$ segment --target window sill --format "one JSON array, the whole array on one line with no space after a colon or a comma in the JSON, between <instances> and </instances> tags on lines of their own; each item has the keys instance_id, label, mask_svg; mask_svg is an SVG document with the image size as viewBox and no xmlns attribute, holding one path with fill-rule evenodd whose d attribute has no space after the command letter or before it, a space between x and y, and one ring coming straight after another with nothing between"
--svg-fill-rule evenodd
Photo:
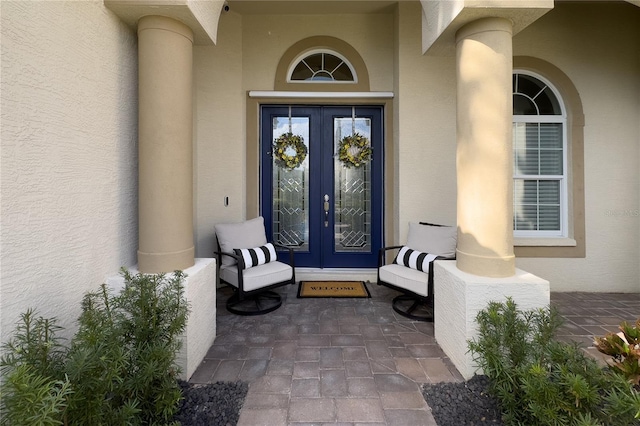
<instances>
[{"instance_id":1,"label":"window sill","mask_svg":"<svg viewBox=\"0 0 640 426\"><path fill-rule=\"evenodd\" d=\"M534 238L514 237L514 246L519 247L576 247L577 243L575 239L569 238Z\"/></svg>"}]
</instances>

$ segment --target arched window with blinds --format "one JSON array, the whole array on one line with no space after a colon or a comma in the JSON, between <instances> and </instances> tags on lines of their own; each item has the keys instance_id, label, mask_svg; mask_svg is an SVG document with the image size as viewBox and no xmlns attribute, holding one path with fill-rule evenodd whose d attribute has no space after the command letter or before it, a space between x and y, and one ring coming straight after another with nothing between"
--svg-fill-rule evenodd
<instances>
[{"instance_id":1,"label":"arched window with blinds","mask_svg":"<svg viewBox=\"0 0 640 426\"><path fill-rule=\"evenodd\" d=\"M513 122L514 208L514 237L567 237L568 211L567 182L567 122L565 110L560 96L551 84L542 77L526 71L515 71L513 75Z\"/></svg>"}]
</instances>

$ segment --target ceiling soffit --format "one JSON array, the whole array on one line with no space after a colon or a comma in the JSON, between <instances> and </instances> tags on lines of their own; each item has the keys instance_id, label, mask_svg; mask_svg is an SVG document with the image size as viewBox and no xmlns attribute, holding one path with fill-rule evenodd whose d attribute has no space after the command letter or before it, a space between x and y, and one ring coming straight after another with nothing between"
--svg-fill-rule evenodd
<instances>
[{"instance_id":1,"label":"ceiling soffit","mask_svg":"<svg viewBox=\"0 0 640 426\"><path fill-rule=\"evenodd\" d=\"M137 27L138 20L144 16L155 15L168 17L181 22L190 27L194 34L194 45L210 45L216 43L218 22L221 11L225 5L225 0L104 0L105 6L116 14L124 23L133 28Z\"/></svg>"},{"instance_id":2,"label":"ceiling soffit","mask_svg":"<svg viewBox=\"0 0 640 426\"><path fill-rule=\"evenodd\" d=\"M423 12L422 23L422 48L424 53L436 56L455 56L455 33L465 25L479 19L491 17L505 18L511 21L513 25L513 36L554 8L554 0L421 0Z\"/></svg>"}]
</instances>

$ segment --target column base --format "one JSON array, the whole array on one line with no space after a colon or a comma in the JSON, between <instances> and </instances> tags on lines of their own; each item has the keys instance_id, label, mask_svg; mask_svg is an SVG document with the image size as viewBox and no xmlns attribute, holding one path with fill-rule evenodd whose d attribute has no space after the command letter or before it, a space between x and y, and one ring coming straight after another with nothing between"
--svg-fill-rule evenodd
<instances>
[{"instance_id":1,"label":"column base","mask_svg":"<svg viewBox=\"0 0 640 426\"><path fill-rule=\"evenodd\" d=\"M172 272L176 270L185 270L194 266L194 248L193 246L184 250L161 253L149 253L138 250L137 254L139 270L144 273L148 273L152 274Z\"/></svg>"},{"instance_id":2,"label":"column base","mask_svg":"<svg viewBox=\"0 0 640 426\"><path fill-rule=\"evenodd\" d=\"M434 318L435 338L437 342L464 378L468 380L476 374L482 374L468 351L468 341L477 337L477 325L475 320L478 312L486 308L490 301L503 301L510 296L521 310L548 308L550 301L550 289L549 282L517 268L513 276L501 278L491 278L469 274L457 268L456 261L436 261L434 271Z\"/></svg>"},{"instance_id":3,"label":"column base","mask_svg":"<svg viewBox=\"0 0 640 426\"><path fill-rule=\"evenodd\" d=\"M181 370L180 379L188 381L202 361L213 343L216 336L216 260L212 258L195 259L195 265L182 271L187 275L185 282L185 295L190 307L190 312L185 330L182 336L182 347L176 361ZM107 278L106 283L111 290L118 292L124 287L124 278L121 275ZM133 274L138 273L137 267L133 267L128 270Z\"/></svg>"},{"instance_id":4,"label":"column base","mask_svg":"<svg viewBox=\"0 0 640 426\"><path fill-rule=\"evenodd\" d=\"M514 255L499 257L495 256L491 257L478 255L456 250L457 267L462 271L475 275L479 275L487 277L498 278L513 276L516 272Z\"/></svg>"}]
</instances>

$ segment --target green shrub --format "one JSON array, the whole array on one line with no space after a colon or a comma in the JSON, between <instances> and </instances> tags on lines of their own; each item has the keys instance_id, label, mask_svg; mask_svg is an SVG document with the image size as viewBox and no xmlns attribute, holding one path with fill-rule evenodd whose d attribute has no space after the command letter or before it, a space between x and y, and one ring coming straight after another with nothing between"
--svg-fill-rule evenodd
<instances>
[{"instance_id":1,"label":"green shrub","mask_svg":"<svg viewBox=\"0 0 640 426\"><path fill-rule=\"evenodd\" d=\"M476 363L490 379L491 392L498 398L502 409L504 423L514 425L636 425L640 417L640 395L621 377L602 369L576 345L558 342L552 339L562 320L554 309L541 309L522 312L509 297L504 303L492 302L477 315L478 337L469 342L469 348Z\"/></svg>"},{"instance_id":2,"label":"green shrub","mask_svg":"<svg viewBox=\"0 0 640 426\"><path fill-rule=\"evenodd\" d=\"M55 319L46 319L37 315L30 309L22 314L13 336L2 348L3 354L0 360L0 371L2 375L2 383L0 387L0 417L2 424L13 425L23 424L42 425L56 425L61 424L67 401L72 392L69 382L64 373L64 361L67 351L56 336L56 332L60 330Z\"/></svg>"},{"instance_id":3,"label":"green shrub","mask_svg":"<svg viewBox=\"0 0 640 426\"><path fill-rule=\"evenodd\" d=\"M17 365L5 378L2 395L2 424L11 425L61 425L64 412L66 408L67 399L72 393L70 384L68 380L52 380L37 373L29 366L25 364Z\"/></svg>"},{"instance_id":4,"label":"green shrub","mask_svg":"<svg viewBox=\"0 0 640 426\"><path fill-rule=\"evenodd\" d=\"M111 295L104 284L98 292L85 294L82 303L82 311L79 321L79 328L72 342L66 365L68 375L78 396L70 399L67 417L70 424L100 424L109 418L108 424L138 424L135 417L139 414L137 399L126 399L125 379L128 375L130 366L121 325L118 320L117 311L112 311L112 305L117 297Z\"/></svg>"},{"instance_id":5,"label":"green shrub","mask_svg":"<svg viewBox=\"0 0 640 426\"><path fill-rule=\"evenodd\" d=\"M112 294L103 283L99 291L86 294L83 299L79 327L68 349L59 344L55 336L55 320L35 319L32 310L23 315L14 338L4 347L6 354L2 359L4 382L2 386L2 406L3 422L10 424L52 425L57 424L90 425L152 425L169 423L177 410L181 392L177 381L179 373L176 357L181 345L180 336L185 329L189 309L184 294L183 283L185 276L180 270L168 277L164 275L133 275L122 269L126 284L120 294Z\"/></svg>"}]
</instances>

